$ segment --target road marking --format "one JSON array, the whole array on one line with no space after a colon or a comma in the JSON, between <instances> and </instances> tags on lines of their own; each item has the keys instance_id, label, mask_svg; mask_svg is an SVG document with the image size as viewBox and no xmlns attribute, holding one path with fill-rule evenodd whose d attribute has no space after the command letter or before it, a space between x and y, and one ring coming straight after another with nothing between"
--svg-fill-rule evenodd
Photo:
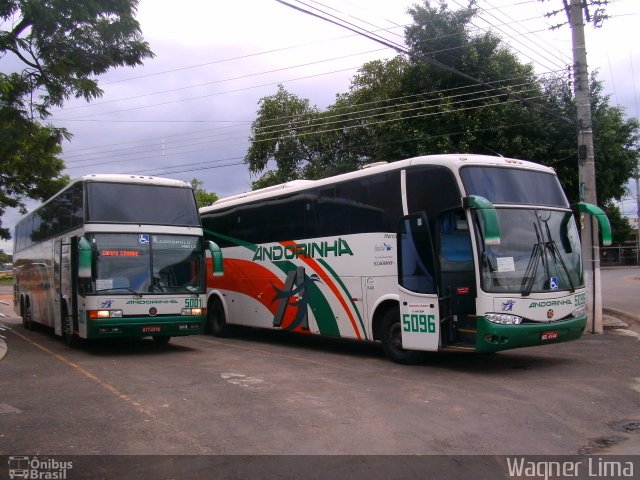
<instances>
[{"instance_id":1,"label":"road marking","mask_svg":"<svg viewBox=\"0 0 640 480\"><path fill-rule=\"evenodd\" d=\"M260 389L261 387L272 386L272 384L266 383L261 379L241 374L233 373L221 373L221 378L227 380L228 383L236 385L242 387L252 389Z\"/></svg>"},{"instance_id":2,"label":"road marking","mask_svg":"<svg viewBox=\"0 0 640 480\"><path fill-rule=\"evenodd\" d=\"M67 358L62 355L56 353L44 346L22 334L12 329L12 333L41 350L74 369L89 379L93 381L117 397L133 406L138 412L155 419L157 418L153 413L141 404L125 394L121 392L114 386L104 381L88 370Z\"/></svg>"},{"instance_id":3,"label":"road marking","mask_svg":"<svg viewBox=\"0 0 640 480\"><path fill-rule=\"evenodd\" d=\"M156 415L150 410L127 395L119 391L116 387L109 383L102 380L97 376L88 370L62 355L56 353L44 346L22 334L12 329L11 332L23 340L55 358L83 375L103 388L116 397L130 405L140 413L172 430L178 438L183 439L187 441L199 449L201 453L212 453L209 447L201 444L198 440L186 433L177 429L174 425Z\"/></svg>"}]
</instances>

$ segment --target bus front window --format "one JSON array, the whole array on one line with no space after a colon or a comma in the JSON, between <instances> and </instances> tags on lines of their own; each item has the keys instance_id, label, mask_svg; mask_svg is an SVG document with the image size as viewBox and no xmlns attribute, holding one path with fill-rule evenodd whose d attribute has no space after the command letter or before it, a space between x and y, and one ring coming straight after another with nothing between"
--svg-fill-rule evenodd
<instances>
[{"instance_id":1,"label":"bus front window","mask_svg":"<svg viewBox=\"0 0 640 480\"><path fill-rule=\"evenodd\" d=\"M154 235L152 244L153 258L153 280L152 287L155 292L179 292L200 293L204 292L204 272L202 242L198 237L173 236L168 235Z\"/></svg>"},{"instance_id":2,"label":"bus front window","mask_svg":"<svg viewBox=\"0 0 640 480\"><path fill-rule=\"evenodd\" d=\"M204 293L204 272L202 242L198 237L170 235L161 235L122 233L124 234L95 234L92 238L95 255L94 282L93 289L95 293L123 294L166 293Z\"/></svg>"},{"instance_id":3,"label":"bus front window","mask_svg":"<svg viewBox=\"0 0 640 480\"><path fill-rule=\"evenodd\" d=\"M525 296L533 292L543 292L563 290L573 290L583 285L580 245L576 225L570 212L536 209L498 208L501 238L499 245L486 245L480 232L478 240L480 245L479 249L482 285L483 289L488 292L520 293Z\"/></svg>"}]
</instances>

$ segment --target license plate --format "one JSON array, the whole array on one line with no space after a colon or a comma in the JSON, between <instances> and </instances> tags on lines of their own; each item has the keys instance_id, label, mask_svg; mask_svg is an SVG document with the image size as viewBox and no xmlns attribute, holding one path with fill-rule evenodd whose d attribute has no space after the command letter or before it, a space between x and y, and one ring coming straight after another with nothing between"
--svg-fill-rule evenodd
<instances>
[{"instance_id":1,"label":"license plate","mask_svg":"<svg viewBox=\"0 0 640 480\"><path fill-rule=\"evenodd\" d=\"M142 332L145 333L157 333L161 332L161 327L159 326L146 326L142 327Z\"/></svg>"},{"instance_id":2,"label":"license plate","mask_svg":"<svg viewBox=\"0 0 640 480\"><path fill-rule=\"evenodd\" d=\"M541 341L549 341L558 339L559 335L559 331L546 331L548 332L543 332L541 335Z\"/></svg>"}]
</instances>

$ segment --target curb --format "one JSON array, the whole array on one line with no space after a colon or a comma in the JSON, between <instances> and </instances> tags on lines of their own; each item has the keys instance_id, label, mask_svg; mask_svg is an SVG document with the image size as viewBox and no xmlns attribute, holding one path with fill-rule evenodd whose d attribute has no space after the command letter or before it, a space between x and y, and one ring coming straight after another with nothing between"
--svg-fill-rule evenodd
<instances>
[{"instance_id":1,"label":"curb","mask_svg":"<svg viewBox=\"0 0 640 480\"><path fill-rule=\"evenodd\" d=\"M603 314L612 316L623 320L629 322L634 322L640 324L640 316L629 313L624 311L613 308L607 307L602 307Z\"/></svg>"}]
</instances>

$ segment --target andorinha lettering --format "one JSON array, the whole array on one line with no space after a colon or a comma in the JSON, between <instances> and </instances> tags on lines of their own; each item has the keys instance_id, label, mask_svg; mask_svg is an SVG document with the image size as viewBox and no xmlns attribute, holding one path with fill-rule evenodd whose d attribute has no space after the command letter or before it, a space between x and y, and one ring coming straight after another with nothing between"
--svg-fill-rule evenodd
<instances>
[{"instance_id":1,"label":"andorinha lettering","mask_svg":"<svg viewBox=\"0 0 640 480\"><path fill-rule=\"evenodd\" d=\"M284 259L289 260L302 257L317 258L322 258L331 256L354 255L348 243L340 238L332 242L326 242L328 241L286 245L285 246L279 245L268 247L259 246L254 254L253 261L259 260L262 261L268 260L275 261Z\"/></svg>"},{"instance_id":2,"label":"andorinha lettering","mask_svg":"<svg viewBox=\"0 0 640 480\"><path fill-rule=\"evenodd\" d=\"M558 306L567 305L573 305L571 299L565 299L563 300L542 301L538 301L532 302L529 306L529 308L538 308Z\"/></svg>"}]
</instances>

